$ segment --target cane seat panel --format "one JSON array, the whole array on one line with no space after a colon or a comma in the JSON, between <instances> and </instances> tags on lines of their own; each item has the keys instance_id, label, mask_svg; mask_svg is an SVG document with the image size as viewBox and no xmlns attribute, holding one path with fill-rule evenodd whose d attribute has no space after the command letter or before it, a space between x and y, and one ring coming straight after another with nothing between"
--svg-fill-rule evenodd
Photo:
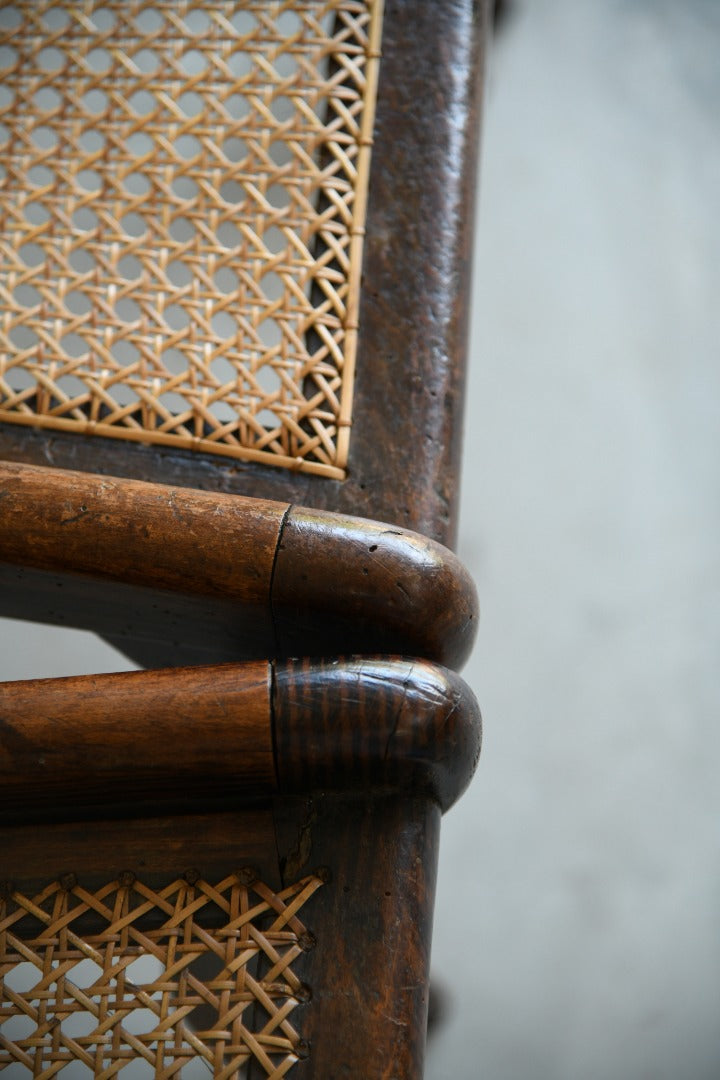
<instances>
[{"instance_id":1,"label":"cane seat panel","mask_svg":"<svg viewBox=\"0 0 720 1080\"><path fill-rule=\"evenodd\" d=\"M252 1060L264 1075L280 1080L306 1052L293 1023L292 1012L310 996L293 969L293 962L315 941L298 914L323 881L314 874L277 893L245 867L220 881L208 881L192 870L158 888L127 871L98 888L86 889L72 874L51 883L34 897L7 887L0 901L0 1070L20 1067L26 1075L49 1077L71 1065L67 1075L109 1077L128 1069L127 1076L238 1078Z\"/></svg>"},{"instance_id":2,"label":"cane seat panel","mask_svg":"<svg viewBox=\"0 0 720 1080\"><path fill-rule=\"evenodd\" d=\"M59 4L54 0L20 0L0 5L0 421L202 451L343 478L349 446L363 232L378 67L382 0L251 0L242 4L218 0L88 0Z\"/></svg>"}]
</instances>

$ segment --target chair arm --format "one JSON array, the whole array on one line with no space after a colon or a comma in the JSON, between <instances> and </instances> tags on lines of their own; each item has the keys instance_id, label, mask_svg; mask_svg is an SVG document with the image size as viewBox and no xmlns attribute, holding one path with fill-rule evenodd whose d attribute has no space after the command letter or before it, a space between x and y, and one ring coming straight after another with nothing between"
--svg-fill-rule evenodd
<instances>
[{"instance_id":1,"label":"chair arm","mask_svg":"<svg viewBox=\"0 0 720 1080\"><path fill-rule=\"evenodd\" d=\"M0 815L4 823L82 818L102 810L104 815L132 817L155 810L171 813L240 807L275 794L292 795L321 791L393 791L425 796L447 809L468 785L480 751L480 716L474 697L458 675L426 662L406 659L356 658L347 660L268 662L0 683Z\"/></svg>"},{"instance_id":2,"label":"chair arm","mask_svg":"<svg viewBox=\"0 0 720 1080\"><path fill-rule=\"evenodd\" d=\"M269 501L4 462L0 466L0 614L77 625L111 637L133 655L135 643L147 643L149 655L162 657L162 664L203 663L277 656L394 653L419 656L457 669L470 653L477 623L477 596L470 576L453 553L428 538L381 523Z\"/></svg>"}]
</instances>

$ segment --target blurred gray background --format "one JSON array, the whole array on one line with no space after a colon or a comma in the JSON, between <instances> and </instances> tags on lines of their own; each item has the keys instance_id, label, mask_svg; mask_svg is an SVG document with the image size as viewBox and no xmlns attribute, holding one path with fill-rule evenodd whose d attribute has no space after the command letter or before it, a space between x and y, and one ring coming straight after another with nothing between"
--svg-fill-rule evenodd
<instances>
[{"instance_id":1,"label":"blurred gray background","mask_svg":"<svg viewBox=\"0 0 720 1080\"><path fill-rule=\"evenodd\" d=\"M460 552L478 581L484 611L479 643L466 672L485 714L485 747L475 785L444 822L433 961L447 1011L429 1050L427 1080L716 1080L720 1075L720 808L718 704L720 460L720 1L697 0L516 0L490 59L483 149ZM89 635L0 622L0 679L110 670L131 666Z\"/></svg>"},{"instance_id":2,"label":"blurred gray background","mask_svg":"<svg viewBox=\"0 0 720 1080\"><path fill-rule=\"evenodd\" d=\"M476 250L461 549L479 584L482 613L480 638L466 675L479 696L485 717L485 749L473 787L444 822L434 948L435 976L447 986L449 1018L430 1051L429 1080L708 1080L720 1078L720 594L720 3L712 0L516 0L490 59Z\"/></svg>"}]
</instances>

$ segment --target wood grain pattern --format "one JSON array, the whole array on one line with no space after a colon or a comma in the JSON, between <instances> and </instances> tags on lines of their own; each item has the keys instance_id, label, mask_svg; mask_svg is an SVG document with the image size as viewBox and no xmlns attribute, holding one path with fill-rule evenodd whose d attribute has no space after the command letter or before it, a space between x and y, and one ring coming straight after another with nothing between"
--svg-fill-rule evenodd
<instances>
[{"instance_id":1,"label":"wood grain pattern","mask_svg":"<svg viewBox=\"0 0 720 1080\"><path fill-rule=\"evenodd\" d=\"M462 664L473 645L478 619L477 594L466 570L450 550L421 536L380 523L260 500L237 498L132 481L6 463L0 465L0 613L77 626L105 634L148 667L287 656L390 652L418 656L456 667Z\"/></svg>"},{"instance_id":2,"label":"wood grain pattern","mask_svg":"<svg viewBox=\"0 0 720 1080\"><path fill-rule=\"evenodd\" d=\"M473 694L460 678L445 669L419 661L378 658L357 658L334 661L289 661L275 666L274 692L276 753L279 789L290 794L316 790L396 790L430 797L445 811L467 787L479 759L481 735L480 714Z\"/></svg>"},{"instance_id":3,"label":"wood grain pattern","mask_svg":"<svg viewBox=\"0 0 720 1080\"><path fill-rule=\"evenodd\" d=\"M73 572L167 590L233 599L240 605L266 612L269 602L269 584L285 506L260 499L240 500L221 495L208 496L192 490L112 479L90 474L26 467L6 463L0 464L1 556L4 562L47 570Z\"/></svg>"},{"instance_id":4,"label":"wood grain pattern","mask_svg":"<svg viewBox=\"0 0 720 1080\"><path fill-rule=\"evenodd\" d=\"M233 806L274 790L275 778L269 703L269 670L266 662L235 667L202 667L16 682L0 684L0 801L4 817L54 819L80 812L97 814L115 806L127 816L135 816L143 806L206 807L213 802Z\"/></svg>"},{"instance_id":5,"label":"wood grain pattern","mask_svg":"<svg viewBox=\"0 0 720 1080\"><path fill-rule=\"evenodd\" d=\"M420 1080L423 1074L429 982L430 939L437 864L440 811L431 800L323 795L311 801L277 805L280 850L294 852L293 810L295 829L305 833L309 867L325 867L329 883L312 898L312 926L318 940L297 966L298 975L312 988L312 1004L295 1016L299 1034L308 1045L308 1058L295 1066L297 1080L336 1078L384 1080Z\"/></svg>"},{"instance_id":6,"label":"wood grain pattern","mask_svg":"<svg viewBox=\"0 0 720 1080\"><path fill-rule=\"evenodd\" d=\"M134 496L110 521L81 496L36 488L45 509L30 562L23 532L27 511L0 498L0 533L12 519L16 546L0 548L9 587L0 594L35 617L105 629L148 660L195 662L255 655L278 655L276 640L305 653L334 638L333 651L373 651L372 634L382 647L460 663L475 602L464 597L457 627L421 628L444 616L413 576L426 557L413 541L408 563L412 586L394 571L401 540L388 532L385 549L350 526L350 544L330 566L312 549L312 572L302 566L301 550L333 531L295 511L286 536L300 547L284 546L275 508L255 521L263 540L241 539L247 522L237 501L215 520L206 513L226 496L258 496L292 504L383 520L452 545L456 527L472 206L486 5L472 0L387 0L364 258L354 413L347 479L343 482L168 448L118 447L109 440L0 426L0 459L210 491L193 516L165 501L161 530L139 518ZM0 879L22 872L89 875L154 859L159 876L208 852L209 861L270 863L288 879L321 864L328 882L312 899L312 937L302 960L302 979L312 986L312 1003L296 1010L307 1057L292 1068L297 1080L355 1078L414 1080L422 1075L430 936L440 812L468 780L480 745L477 707L452 680L413 662L354 661L347 665L275 666L275 744L280 788L270 829L266 796L253 796L248 815L228 813L244 753L243 739L216 713L213 746L202 742L203 721L188 674L175 671L187 700L165 698L143 683L135 713L116 697L115 723L97 704L90 729L80 714L63 712L66 690L41 687L34 704L26 699L20 732L2 765L7 731L18 732L17 720L0 724L0 800L4 819L25 817L47 767L54 774L55 796L38 801L46 818L79 814L89 770L96 778L87 816L101 821L0 829ZM198 748L203 782L182 772L158 782L153 765L178 756L189 768ZM272 714L259 674L249 693L268 708L256 728L266 730ZM65 771L63 731L79 741L70 773ZM58 500L63 512L53 539L46 529ZM153 819L152 798L160 793L169 817ZM452 594L442 571L427 566L427 577ZM187 815L200 806L225 805L225 813ZM148 513L164 506L156 490L144 504ZM214 681L203 706L216 710L218 686ZM150 805L132 789L139 775ZM263 743L261 774L269 769L267 743ZM212 783L217 762L224 781Z\"/></svg>"},{"instance_id":7,"label":"wood grain pattern","mask_svg":"<svg viewBox=\"0 0 720 1080\"><path fill-rule=\"evenodd\" d=\"M442 668L419 661L357 658L349 661L253 663L6 683L0 685L0 809L4 820L55 820L102 813L130 817L159 808L168 811L236 807L276 791L291 794L321 790L400 791L429 798L446 810L469 783L480 749L480 718L475 699L459 677Z\"/></svg>"}]
</instances>

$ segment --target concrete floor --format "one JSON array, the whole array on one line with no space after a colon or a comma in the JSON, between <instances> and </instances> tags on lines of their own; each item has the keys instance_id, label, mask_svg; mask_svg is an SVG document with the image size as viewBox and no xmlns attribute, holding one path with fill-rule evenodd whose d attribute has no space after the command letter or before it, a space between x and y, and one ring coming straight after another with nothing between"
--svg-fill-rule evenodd
<instances>
[{"instance_id":1,"label":"concrete floor","mask_svg":"<svg viewBox=\"0 0 720 1080\"><path fill-rule=\"evenodd\" d=\"M466 674L482 702L486 725L484 754L473 789L445 820L434 946L434 972L448 999L449 1017L430 1047L427 1080L716 1080L720 1073L720 809L718 704L720 459L719 413L720 179L720 4L708 0L516 0L514 14L494 53L490 70L477 250L461 552L478 580L484 610L480 641ZM5 623L0 628L0 679L107 670L129 665L89 636Z\"/></svg>"}]
</instances>

